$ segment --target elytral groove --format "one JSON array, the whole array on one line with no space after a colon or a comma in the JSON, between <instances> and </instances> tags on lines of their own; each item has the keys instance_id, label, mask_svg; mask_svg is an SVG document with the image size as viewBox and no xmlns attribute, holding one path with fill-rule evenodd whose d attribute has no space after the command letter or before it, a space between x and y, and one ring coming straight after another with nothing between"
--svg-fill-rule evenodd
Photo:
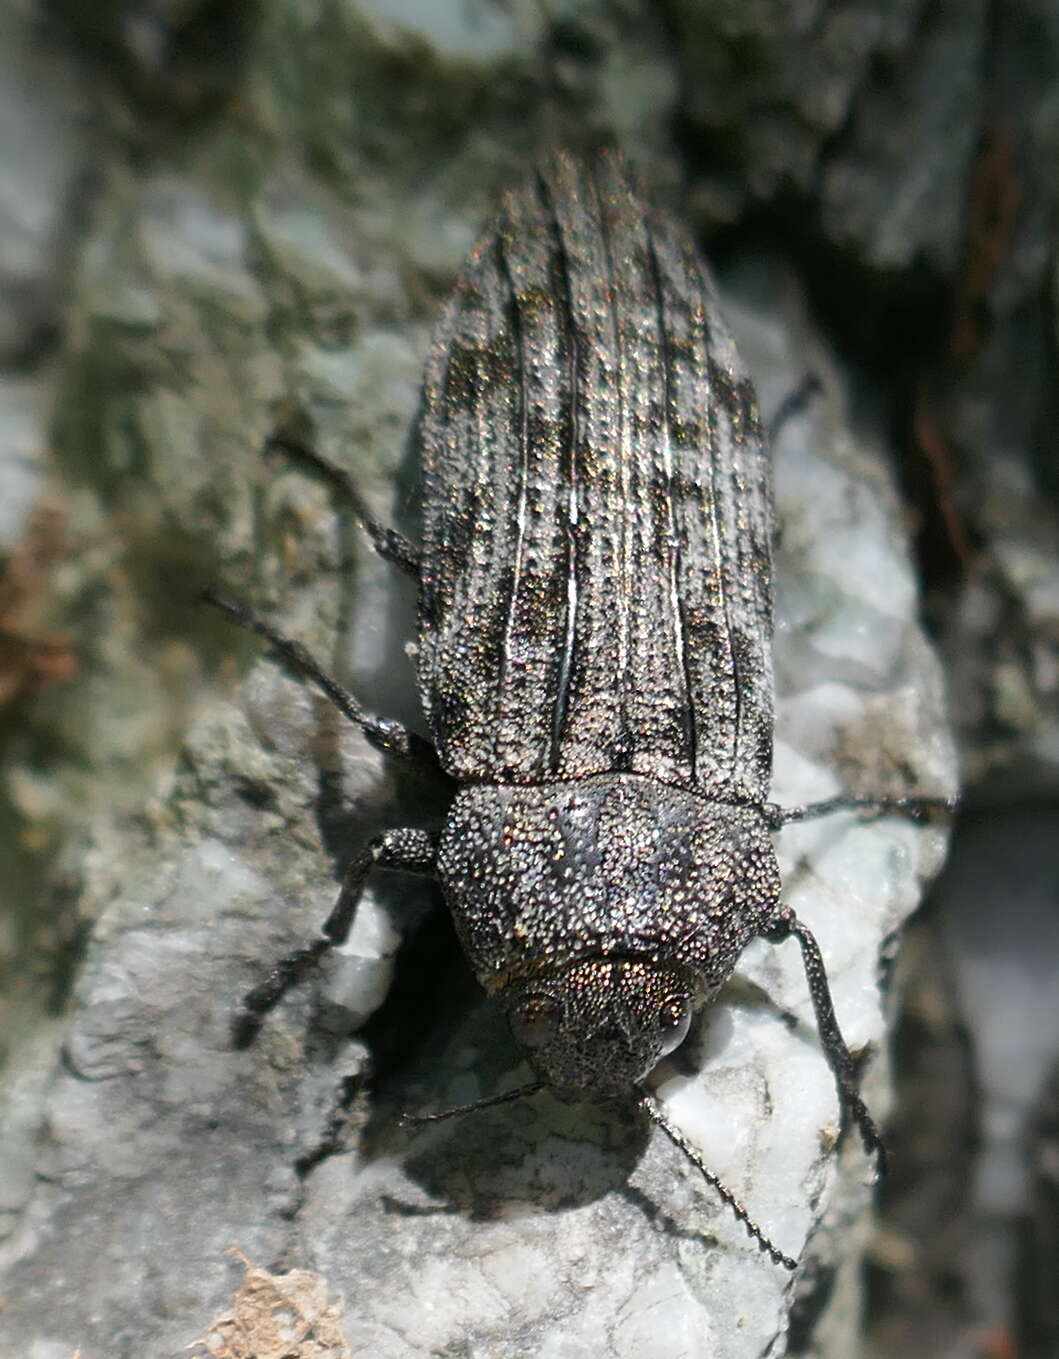
<instances>
[{"instance_id":1,"label":"elytral groove","mask_svg":"<svg viewBox=\"0 0 1059 1359\"><path fill-rule=\"evenodd\" d=\"M517 532L513 568L513 580L508 604L504 640L500 661L500 694L508 691L508 677L513 649L516 616L524 566L530 447L528 423L527 370L524 338L515 287L505 249L503 232L497 235L497 250L501 272L506 288L511 327L518 367L518 435L520 450L516 516Z\"/></svg>"},{"instance_id":2,"label":"elytral groove","mask_svg":"<svg viewBox=\"0 0 1059 1359\"><path fill-rule=\"evenodd\" d=\"M726 533L719 524L718 513L720 496L729 492L730 487L725 484L725 468L719 454L719 420L724 412L719 412L716 395L711 392L707 405L709 476L713 491L710 497L710 530L713 542L713 556L722 612L725 620L725 641L729 672L734 695L735 721L728 761L728 773L733 782L738 776L739 733L741 722L740 670L736 653L734 627L729 585L726 574L730 566L730 547ZM703 280L697 261L692 258L691 263L700 289L705 296L709 291Z\"/></svg>"},{"instance_id":3,"label":"elytral groove","mask_svg":"<svg viewBox=\"0 0 1059 1359\"><path fill-rule=\"evenodd\" d=\"M684 686L684 701L688 746L688 761L692 783L697 780L697 724L692 682L686 639L685 605L680 587L681 565L681 549L675 502L674 470L671 443L672 418L674 406L664 296L654 234L649 220L646 227L650 263L655 296L659 351L662 375L664 416L661 433L666 482L670 548L669 563L669 583L673 612L674 640Z\"/></svg>"},{"instance_id":4,"label":"elytral groove","mask_svg":"<svg viewBox=\"0 0 1059 1359\"><path fill-rule=\"evenodd\" d=\"M613 401L618 429L615 437L620 481L618 497L621 549L618 569L621 586L631 578L631 541L635 523L635 508L631 490L631 475L634 453L629 443L629 422L626 399L624 367L625 356L611 238L604 202L594 169L588 178L592 188L606 266L605 302L613 340L615 391ZM628 711L630 686L634 681L631 671L632 638L631 595L627 588L617 588L616 593L619 616L618 633L619 643L616 680L620 729L617 743L622 755L615 767L628 769L632 753L631 724Z\"/></svg>"},{"instance_id":5,"label":"elytral groove","mask_svg":"<svg viewBox=\"0 0 1059 1359\"><path fill-rule=\"evenodd\" d=\"M552 707L551 736L548 765L553 774L558 769L574 659L579 591L577 574L578 470L580 380L579 375L579 342L577 329L573 321L573 301L568 261L560 224L546 183L539 173L535 177L536 187L546 207L549 225L555 244L555 254L564 300L562 332L565 340L565 361L568 381L569 421L569 438L565 449L562 467L567 495L567 508L564 522L566 559L565 568L566 589L564 638L554 701Z\"/></svg>"}]
</instances>

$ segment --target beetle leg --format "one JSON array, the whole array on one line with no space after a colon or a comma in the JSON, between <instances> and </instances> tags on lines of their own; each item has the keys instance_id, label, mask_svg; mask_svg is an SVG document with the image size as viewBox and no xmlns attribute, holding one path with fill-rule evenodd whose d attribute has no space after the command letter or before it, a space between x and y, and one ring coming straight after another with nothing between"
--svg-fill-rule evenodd
<instances>
[{"instance_id":1,"label":"beetle leg","mask_svg":"<svg viewBox=\"0 0 1059 1359\"><path fill-rule=\"evenodd\" d=\"M325 952L347 939L368 874L375 867L429 875L435 871L436 837L420 829L392 829L373 838L349 864L344 874L338 899L317 939L288 953L273 966L264 980L245 995L233 1023L233 1039L236 1047L245 1047L253 1040L266 1013L271 1010L290 987L300 981Z\"/></svg>"},{"instance_id":2,"label":"beetle leg","mask_svg":"<svg viewBox=\"0 0 1059 1359\"><path fill-rule=\"evenodd\" d=\"M854 796L841 794L822 801L786 808L766 803L765 812L769 827L774 830L791 823L824 816L843 811L861 811L870 815L901 813L919 821L939 812L955 813L960 807L959 796L939 797L907 796L888 798Z\"/></svg>"},{"instance_id":3,"label":"beetle leg","mask_svg":"<svg viewBox=\"0 0 1059 1359\"><path fill-rule=\"evenodd\" d=\"M376 551L383 557L417 580L419 579L421 555L419 548L398 532L373 516L350 474L344 469L326 459L308 444L284 432L277 432L266 442L266 451L277 450L320 473L346 500L355 516L369 536Z\"/></svg>"},{"instance_id":4,"label":"beetle leg","mask_svg":"<svg viewBox=\"0 0 1059 1359\"><path fill-rule=\"evenodd\" d=\"M778 943L794 936L801 947L803 963L823 1049L836 1081L840 1102L856 1124L866 1151L875 1158L877 1176L882 1177L886 1168L886 1152L880 1133L859 1092L855 1064L837 1022L823 959L815 937L790 908L781 908L762 934L769 942Z\"/></svg>"},{"instance_id":5,"label":"beetle leg","mask_svg":"<svg viewBox=\"0 0 1059 1359\"><path fill-rule=\"evenodd\" d=\"M817 374L811 372L799 384L782 399L772 416L767 429L767 441L770 447L775 444L784 428L791 419L803 413L815 397L823 391L823 383Z\"/></svg>"},{"instance_id":6,"label":"beetle leg","mask_svg":"<svg viewBox=\"0 0 1059 1359\"><path fill-rule=\"evenodd\" d=\"M369 741L384 753L398 755L425 766L435 776L440 770L438 755L432 743L395 720L367 713L356 697L328 675L304 645L285 636L241 602L208 588L200 594L203 601L218 609L234 622L268 641L280 658L295 671L315 684L353 724L358 726Z\"/></svg>"}]
</instances>

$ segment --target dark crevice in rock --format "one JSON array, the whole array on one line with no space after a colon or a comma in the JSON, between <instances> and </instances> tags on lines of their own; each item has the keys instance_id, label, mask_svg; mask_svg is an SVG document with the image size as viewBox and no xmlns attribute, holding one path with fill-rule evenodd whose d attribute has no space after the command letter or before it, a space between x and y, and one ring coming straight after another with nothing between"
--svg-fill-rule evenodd
<instances>
[{"instance_id":1,"label":"dark crevice in rock","mask_svg":"<svg viewBox=\"0 0 1059 1359\"><path fill-rule=\"evenodd\" d=\"M794 1356L808 1352L813 1344L815 1331L833 1296L838 1275L838 1267L834 1264L821 1265L818 1257L810 1257L805 1273L800 1277L797 1290L790 1310L787 1343L787 1354Z\"/></svg>"},{"instance_id":2,"label":"dark crevice in rock","mask_svg":"<svg viewBox=\"0 0 1059 1359\"><path fill-rule=\"evenodd\" d=\"M481 992L460 949L451 919L441 903L439 891L437 909L429 914L398 952L393 986L382 1004L360 1032L372 1053L376 1102L389 1107L394 1099L404 1102L402 1094L430 1051L442 1048L446 1037L457 1029L460 1018L470 1013L481 1001ZM503 1025L499 1010L496 1024ZM406 1110L411 1113L425 1112L417 1109Z\"/></svg>"}]
</instances>

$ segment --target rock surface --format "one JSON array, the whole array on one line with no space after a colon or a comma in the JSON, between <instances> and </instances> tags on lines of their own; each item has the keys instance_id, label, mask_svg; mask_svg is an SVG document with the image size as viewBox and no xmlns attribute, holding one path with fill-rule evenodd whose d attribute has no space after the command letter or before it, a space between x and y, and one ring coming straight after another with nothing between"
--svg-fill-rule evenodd
<instances>
[{"instance_id":1,"label":"rock surface","mask_svg":"<svg viewBox=\"0 0 1059 1359\"><path fill-rule=\"evenodd\" d=\"M9 1243L7 1325L24 1346L43 1340L113 1353L179 1354L230 1287L224 1249L311 1268L346 1302L346 1335L353 1352L400 1356L470 1348L488 1354L760 1354L781 1343L792 1281L759 1254L668 1143L612 1117L544 1097L415 1135L395 1131L398 1113L466 1101L518 1078L520 1066L499 1017L472 1000L450 952L434 992L388 1009L405 1046L379 1073L377 1104L363 1086L370 1051L311 1024L312 984L283 1006L248 1053L228 1050L231 1004L275 954L319 927L335 891L325 834L344 852L375 825L423 818L423 805L311 693L261 658L231 704L212 704L190 730L173 786L149 805L141 832L110 855L102 838L85 872L89 891L105 902L76 991L59 1072L47 1094L36 1188ZM782 271L757 270L756 288L768 301L733 309L768 412L811 371L826 390L785 424L775 451L780 519L777 797L791 803L854 789L943 788L952 780L937 671L915 623L915 592L891 495L877 461L849 429L841 383ZM241 485L217 451L253 392L254 356L210 349L188 317L253 336L265 290L244 268L247 237L185 184L149 185L135 219L140 274L130 283L110 256L104 278L85 282L146 374L163 365L181 313L184 391L144 382L125 417L138 428L155 511L195 532L204 513L213 515L214 560L227 580L244 573L250 538L285 627L325 650L328 627L349 618L364 689L376 700L410 680L395 678L389 582L353 591L326 498L296 473L247 470ZM674 1117L777 1241L796 1255L824 1217L833 1229L809 1241L816 1269L829 1271L862 1239L866 1167L852 1144L836 1162L837 1102L816 1039L796 950L753 946L729 994L658 1086ZM790 901L823 941L842 1025L857 1050L884 1042L878 959L940 861L943 833L889 818L873 824L842 816L785 830L779 841ZM327 1000L362 1019L378 1002L418 889L401 881L374 884L346 958L334 968ZM290 240L259 206L254 232L285 247L303 272L353 288L355 266L316 223ZM346 388L379 423L394 392L413 410L414 381L380 387L372 355L395 352L378 331L343 353ZM116 310L120 299L139 316L165 318L147 338ZM52 1281L66 1271L83 1285L56 1298ZM170 233L175 213L183 225L178 254ZM248 649L217 631L213 645ZM318 350L298 357L314 373Z\"/></svg>"},{"instance_id":2,"label":"rock surface","mask_svg":"<svg viewBox=\"0 0 1059 1359\"><path fill-rule=\"evenodd\" d=\"M848 149L849 171L822 176L819 150L839 125L872 127L867 74L880 53L917 53L908 88L928 87L931 53L976 50L978 8L940 8L966 26L918 52L911 3L879 29L852 5L803 42L804 70L831 70L827 84L790 78L779 122L714 83L698 23L735 71L746 34L772 34L774 64L797 6L743 6L742 32L725 31L722 6L686 5L668 37L647 4L485 7L407 3L274 4L244 36L245 64L220 111L176 134L143 99L173 89L197 7L108 6L123 57L108 72L127 100L81 249L53 438L83 549L61 585L82 641L79 681L42 701L9 747L3 812L50 851L40 909L60 903L90 935L62 1016L42 1002L13 1026L0 1110L0 1355L175 1356L204 1332L239 1280L229 1246L275 1272L299 1265L327 1283L352 1354L780 1355L794 1308L795 1345L848 1356L858 1324L860 1254L869 1231L867 1165L851 1138L836 1151L837 1108L794 947L753 946L721 1002L658 1081L671 1114L780 1246L806 1259L794 1281L764 1260L669 1143L617 1115L538 1098L417 1133L397 1128L398 1115L487 1095L526 1074L498 1016L480 1003L426 887L379 875L345 955L285 1002L247 1053L229 1049L231 1005L276 955L320 926L351 848L382 825L434 822L442 801L386 764L318 698L188 601L207 582L249 597L312 647L376 709L414 720L413 602L314 483L258 453L281 408L308 415L320 448L353 467L374 504L414 530L415 470L405 451L432 319L497 190L541 141L615 138L641 157L660 194L675 197L684 169L667 132L675 116L701 126L708 95L748 130L738 169L760 202L794 165L836 240L884 274L926 254L941 267L958 252L950 178L887 222L877 215L913 130L884 154ZM792 803L833 793L949 789L953 775L938 669L917 622L917 589L879 417L854 416L854 389L806 313L798 280L747 246L726 295L768 416L813 375L823 388L784 424L776 444L779 721L775 797ZM789 899L820 937L846 1038L867 1055L869 1103L886 1110L887 960L944 848L940 829L842 816L785 830L778 843ZM699 221L734 220L747 200L701 177L686 213ZM922 107L910 110L940 146L948 125ZM963 142L969 141L963 88L951 92ZM54 152L78 160L76 129Z\"/></svg>"}]
</instances>

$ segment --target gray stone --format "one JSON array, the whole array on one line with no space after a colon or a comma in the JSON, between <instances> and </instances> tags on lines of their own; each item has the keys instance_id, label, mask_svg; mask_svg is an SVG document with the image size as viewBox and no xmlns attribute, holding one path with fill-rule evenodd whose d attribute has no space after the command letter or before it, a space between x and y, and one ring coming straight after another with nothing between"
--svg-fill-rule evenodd
<instances>
[{"instance_id":1,"label":"gray stone","mask_svg":"<svg viewBox=\"0 0 1059 1359\"><path fill-rule=\"evenodd\" d=\"M2 375L0 379L0 555L9 552L23 535L31 509L43 492L46 477L47 417L53 397L52 384L44 378Z\"/></svg>"},{"instance_id":2,"label":"gray stone","mask_svg":"<svg viewBox=\"0 0 1059 1359\"><path fill-rule=\"evenodd\" d=\"M922 8L915 27L898 47L877 54L878 73L866 79L851 106L849 125L824 159L821 193L822 225L829 238L874 271L897 272L925 264L945 273L955 272L963 242L968 174L979 133L982 64L988 39L984 0L945 0L941 4Z\"/></svg>"},{"instance_id":3,"label":"gray stone","mask_svg":"<svg viewBox=\"0 0 1059 1359\"><path fill-rule=\"evenodd\" d=\"M203 1333L236 1281L224 1251L235 1244L260 1265L309 1267L343 1300L347 1342L356 1354L747 1355L782 1352L792 1296L838 1277L826 1330L836 1356L856 1329L856 1267L868 1225L867 1165L849 1138L837 1152L838 1112L794 948L752 947L722 1002L657 1082L672 1115L782 1248L808 1257L800 1283L768 1264L668 1142L612 1112L564 1105L547 1095L426 1131L399 1131L397 1116L485 1095L527 1075L499 1017L475 999L455 959L430 933L428 888L378 874L348 950L286 1000L247 1053L229 1050L231 1005L283 949L314 934L330 908L344 855L380 826L436 819L441 806L245 639L188 606L206 582L252 598L382 711L413 718L412 593L339 522L322 487L259 456L280 405L292 400L310 416L320 449L354 468L372 504L412 528L415 473L405 454L431 322L495 191L539 142L617 132L643 153L663 190L679 177L666 137L680 87L650 6L567 4L555 12L547 63L528 45L542 24L540 8L288 4L267 6L239 99L210 135L137 169L115 162L83 248L57 427L62 465L103 532L74 566L70 594L88 640L82 679L46 713L63 755L42 769L18 746L4 791L26 825L67 827L54 859L92 932L64 1022L42 1019L15 1049L0 1103L1 1354L176 1355ZM949 789L953 773L937 669L916 622L916 588L878 431L852 425L845 379L805 316L794 280L762 265L733 284L731 311L769 413L811 372L825 391L785 425L775 453L780 517L777 798ZM941 829L842 816L785 830L779 844L790 900L821 937L846 1038L860 1050L885 1043L888 1000L880 989L880 961L943 854ZM399 990L410 965L394 958L403 939L441 974L431 1002ZM844 117L851 95L837 79L812 116L826 130ZM857 63L905 31L914 9L902 5L881 37L873 27ZM869 1062L868 1100L886 1111L886 1063ZM548 77L548 116L526 116L526 92ZM834 51L861 40L854 22Z\"/></svg>"},{"instance_id":4,"label":"gray stone","mask_svg":"<svg viewBox=\"0 0 1059 1359\"><path fill-rule=\"evenodd\" d=\"M84 171L86 107L72 62L40 44L34 27L42 21L35 4L7 4L0 8L0 364L23 359L38 347L46 331L55 327L64 267L73 237L70 228L76 211L75 194Z\"/></svg>"}]
</instances>

